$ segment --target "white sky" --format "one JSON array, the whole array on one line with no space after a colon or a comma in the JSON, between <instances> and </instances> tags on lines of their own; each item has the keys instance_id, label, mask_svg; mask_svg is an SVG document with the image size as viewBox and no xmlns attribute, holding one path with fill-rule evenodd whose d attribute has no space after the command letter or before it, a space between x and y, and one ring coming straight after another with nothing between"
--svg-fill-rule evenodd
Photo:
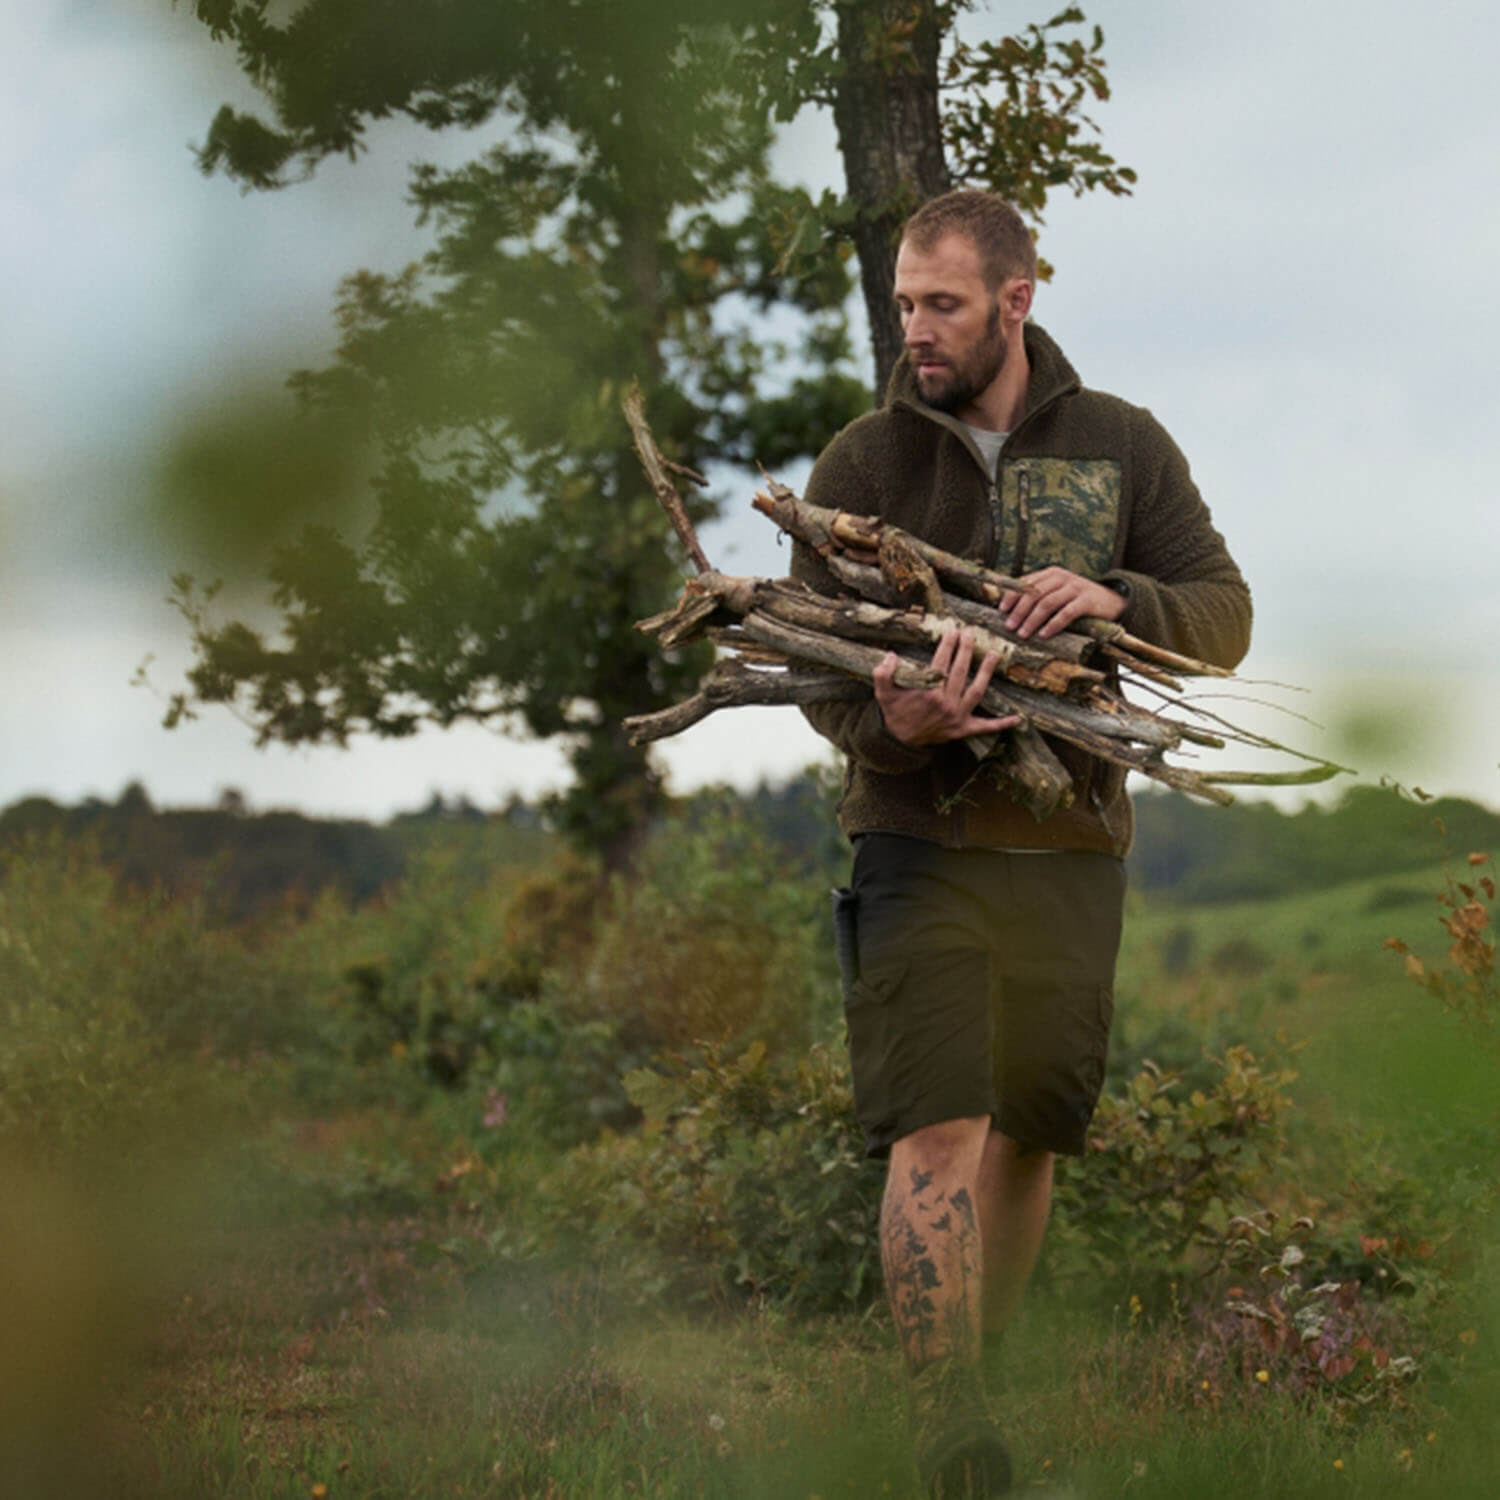
<instances>
[{"instance_id":1,"label":"white sky","mask_svg":"<svg viewBox=\"0 0 1500 1500\"><path fill-rule=\"evenodd\" d=\"M1353 758L1363 772L1500 802L1496 478L1500 447L1500 196L1500 96L1491 79L1500 15L1492 3L1443 0L1414 12L1389 0L1142 5L1096 0L1085 11L1105 28L1114 99L1094 111L1109 150L1141 174L1133 199L1057 200L1042 239L1058 274L1036 310L1088 382L1152 408L1175 435L1255 591L1258 642L1242 673L1304 686L1294 706L1334 727L1353 714L1386 719L1386 734L1352 751L1334 734L1291 724L1286 738ZM161 700L128 681L148 652L161 690L174 687L187 660L180 621L163 603L172 549L145 550L126 522L165 437L206 386L233 369L287 370L327 353L338 277L359 266L394 270L423 249L401 192L409 159L462 160L473 148L388 127L358 166L332 162L310 183L267 196L199 175L189 151L222 101L252 102L230 64L168 0L0 0L0 702L0 806L26 794L111 797L137 777L160 804L204 803L232 784L258 805L383 817L442 790L486 805L557 782L561 755L474 729L340 751L253 750L249 730L223 712L170 734L160 729ZM787 775L822 751L793 710L741 710L709 720L665 749L675 785ZM743 572L784 572L769 525L747 513L748 483L734 519L704 536L712 557ZM838 177L828 124L800 121L780 158L818 187ZM987 31L1045 12L996 3L972 24Z\"/></svg>"}]
</instances>

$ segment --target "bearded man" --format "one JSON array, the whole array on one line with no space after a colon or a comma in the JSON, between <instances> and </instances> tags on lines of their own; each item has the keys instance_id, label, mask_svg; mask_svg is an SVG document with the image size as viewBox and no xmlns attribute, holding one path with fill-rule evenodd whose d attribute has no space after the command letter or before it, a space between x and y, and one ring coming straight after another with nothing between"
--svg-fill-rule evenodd
<instances>
[{"instance_id":1,"label":"bearded man","mask_svg":"<svg viewBox=\"0 0 1500 1500\"><path fill-rule=\"evenodd\" d=\"M872 699L803 710L847 758L840 824L855 846L852 881L837 903L855 1102L870 1153L890 1158L880 1226L885 1284L910 1381L918 1466L928 1493L940 1500L1005 1493L1011 1462L986 1404L981 1362L1016 1309L1045 1234L1056 1154L1080 1154L1104 1074L1132 815L1119 768L1052 741L1072 778L1072 800L1038 822L965 741L1004 733L1019 721L978 712L996 659L976 659L967 631L944 638L931 660L946 681L930 691L896 688L894 654L877 670ZM878 517L1027 584L1000 604L1017 637L1050 637L1084 616L1120 621L1134 636L1231 668L1248 649L1251 599L1174 442L1146 410L1084 387L1056 344L1029 319L1037 280L1033 240L1015 209L992 195L962 190L928 202L905 225L894 280L906 346L882 407L844 429L819 457L806 492L813 504ZM813 551L799 546L792 572L827 593L838 587Z\"/></svg>"}]
</instances>

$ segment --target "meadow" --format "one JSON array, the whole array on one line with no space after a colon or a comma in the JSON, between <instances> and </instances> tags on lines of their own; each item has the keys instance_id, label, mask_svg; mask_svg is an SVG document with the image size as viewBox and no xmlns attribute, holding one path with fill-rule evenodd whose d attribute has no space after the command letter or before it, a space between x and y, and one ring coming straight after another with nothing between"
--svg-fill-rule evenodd
<instances>
[{"instance_id":1,"label":"meadow","mask_svg":"<svg viewBox=\"0 0 1500 1500\"><path fill-rule=\"evenodd\" d=\"M856 1149L825 918L828 865L791 859L742 813L722 809L661 830L631 881L613 883L540 840L510 864L483 857L460 836L432 842L381 899L357 905L333 893L226 922L207 896L127 889L87 842L29 837L0 856L0 1416L0 1492L9 1497L662 1497L913 1497L894 1340L880 1301L872 1231L879 1177ZM1427 984L1407 971L1452 975L1438 894L1494 873L1456 849L1448 862L1263 899L1206 903L1133 893L1120 969L1111 1068L1087 1160L1067 1167L1035 1292L1006 1342L992 1388L1018 1460L1018 1489L1076 1496L1473 1496L1492 1494L1500 1362L1493 971Z\"/></svg>"}]
</instances>

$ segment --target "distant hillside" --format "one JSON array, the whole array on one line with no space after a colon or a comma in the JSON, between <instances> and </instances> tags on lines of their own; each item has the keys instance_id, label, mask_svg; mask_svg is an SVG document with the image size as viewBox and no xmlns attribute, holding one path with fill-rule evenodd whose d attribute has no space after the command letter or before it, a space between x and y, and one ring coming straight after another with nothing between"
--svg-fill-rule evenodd
<instances>
[{"instance_id":1,"label":"distant hillside","mask_svg":"<svg viewBox=\"0 0 1500 1500\"><path fill-rule=\"evenodd\" d=\"M1208 806L1175 793L1136 796L1137 838L1128 864L1135 887L1197 901L1246 899L1328 887L1347 880L1422 867L1448 855L1461 858L1473 849L1500 853L1500 814L1466 799L1444 798L1418 804L1382 787L1353 786L1330 808L1310 804L1290 815L1265 802L1243 801L1227 808Z\"/></svg>"},{"instance_id":2,"label":"distant hillside","mask_svg":"<svg viewBox=\"0 0 1500 1500\"><path fill-rule=\"evenodd\" d=\"M365 902L402 877L411 860L434 850L461 861L464 877L479 882L500 866L540 862L558 847L538 810L517 800L501 813L486 814L464 801L449 805L437 796L422 810L380 826L357 820L321 820L290 812L251 813L232 792L213 810L157 810L141 786L130 785L115 804L92 799L72 808L31 797L0 811L0 847L31 834L90 839L102 857L133 886L209 890L225 917L237 921L272 903L310 897L332 887L354 903ZM1291 815L1256 800L1217 809L1172 793L1137 796L1137 838L1129 863L1133 887L1200 903L1270 897L1429 866L1446 854L1460 859L1472 849L1500 852L1500 815L1471 801L1445 798L1419 805L1385 789L1356 785L1333 807L1308 806ZM730 808L757 825L804 868L822 867L840 879L847 851L833 824L834 788L821 778L807 775L742 794L720 788L684 800L688 815L711 816Z\"/></svg>"},{"instance_id":3,"label":"distant hillside","mask_svg":"<svg viewBox=\"0 0 1500 1500\"><path fill-rule=\"evenodd\" d=\"M464 801L450 806L437 796L420 812L402 816L381 827L361 820L318 819L287 811L250 813L237 793L227 793L216 809L156 809L140 784L131 784L114 804L93 798L69 808L43 798L25 798L0 812L0 848L31 836L88 840L130 886L176 891L206 889L224 917L236 922L274 903L313 896L332 888L356 904L368 901L402 877L411 859L437 842L463 856L465 863L490 867L538 858L551 842L528 807L489 817Z\"/></svg>"}]
</instances>

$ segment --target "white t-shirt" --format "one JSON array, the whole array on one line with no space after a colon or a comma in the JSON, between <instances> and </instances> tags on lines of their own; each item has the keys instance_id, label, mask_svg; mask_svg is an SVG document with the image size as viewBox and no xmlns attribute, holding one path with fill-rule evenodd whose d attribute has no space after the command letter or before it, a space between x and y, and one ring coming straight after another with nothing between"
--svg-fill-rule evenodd
<instances>
[{"instance_id":1,"label":"white t-shirt","mask_svg":"<svg viewBox=\"0 0 1500 1500\"><path fill-rule=\"evenodd\" d=\"M1008 432L998 432L976 427L971 424L963 424L974 439L985 461L989 475L992 481L996 478L1001 447L1008 436Z\"/></svg>"}]
</instances>

